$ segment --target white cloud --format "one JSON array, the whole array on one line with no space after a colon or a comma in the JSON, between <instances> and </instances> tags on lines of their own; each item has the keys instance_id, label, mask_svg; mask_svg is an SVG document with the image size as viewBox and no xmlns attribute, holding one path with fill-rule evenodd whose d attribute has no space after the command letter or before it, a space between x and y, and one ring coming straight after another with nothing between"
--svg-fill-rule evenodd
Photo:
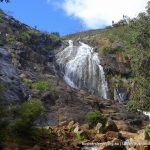
<instances>
[{"instance_id":1,"label":"white cloud","mask_svg":"<svg viewBox=\"0 0 150 150\"><path fill-rule=\"evenodd\" d=\"M101 27L105 24L106 25L111 25L112 20L114 20L116 22L123 18L121 17L124 15L126 15L130 17L134 17L140 12L141 12L145 11L145 7L148 0L64 0L64 2L59 5L65 11L68 16L72 16L81 19L82 22L89 28L96 28Z\"/></svg>"}]
</instances>

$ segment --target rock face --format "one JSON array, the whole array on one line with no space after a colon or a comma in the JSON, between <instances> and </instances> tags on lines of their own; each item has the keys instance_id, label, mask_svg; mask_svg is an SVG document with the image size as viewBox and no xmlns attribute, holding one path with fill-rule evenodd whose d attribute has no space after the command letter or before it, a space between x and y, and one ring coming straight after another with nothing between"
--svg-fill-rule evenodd
<instances>
[{"instance_id":1,"label":"rock face","mask_svg":"<svg viewBox=\"0 0 150 150\"><path fill-rule=\"evenodd\" d=\"M87 112L91 111L98 110L98 106L97 99L92 99L87 98L90 94L86 92L83 95L79 90L70 88L62 79L57 76L54 65L54 61L55 55L61 46L61 42L59 37L53 34L43 33L35 29L29 27L23 24L11 17L9 17L5 14L0 12L0 16L3 21L2 25L0 27L0 48L0 80L2 83L7 85L4 91L5 99L4 96L0 96L0 102L4 99L7 104L15 104L22 101L29 99L35 98L36 99L40 99L44 104L47 111L45 115L42 119L44 120L42 125L56 125L65 120L69 121L73 120L81 122L84 122L84 118ZM37 82L41 82L42 80L50 85L51 89L45 90L33 89L32 85ZM39 124L40 121L36 123Z\"/></svg>"},{"instance_id":2,"label":"rock face","mask_svg":"<svg viewBox=\"0 0 150 150\"><path fill-rule=\"evenodd\" d=\"M29 94L26 87L23 85L20 79L16 69L12 62L11 58L7 50L3 48L0 48L0 80L1 88L0 103L3 104L12 104L14 103L23 101L28 99L28 96Z\"/></svg>"}]
</instances>

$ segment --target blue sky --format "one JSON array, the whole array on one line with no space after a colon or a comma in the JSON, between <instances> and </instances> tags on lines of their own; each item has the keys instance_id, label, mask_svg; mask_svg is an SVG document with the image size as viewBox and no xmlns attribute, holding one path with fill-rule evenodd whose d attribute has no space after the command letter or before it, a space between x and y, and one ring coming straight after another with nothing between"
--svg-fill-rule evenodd
<instances>
[{"instance_id":1,"label":"blue sky","mask_svg":"<svg viewBox=\"0 0 150 150\"><path fill-rule=\"evenodd\" d=\"M36 26L42 31L55 32L55 31L60 32L61 35L63 35L79 31L80 27L81 29L80 21L79 19L71 17L68 17L62 9L57 9L53 4L49 3L47 3L47 0L13 0L9 3L0 3L0 8L4 10L10 14L8 15L10 15L24 23L28 25L33 27Z\"/></svg>"},{"instance_id":2,"label":"blue sky","mask_svg":"<svg viewBox=\"0 0 150 150\"><path fill-rule=\"evenodd\" d=\"M10 15L22 22L32 27L37 26L38 29L42 31L54 32L58 32L61 34L59 35L64 35L80 31L84 29L93 29L102 28L107 25L111 25L112 19L116 22L122 19L122 15L126 15L132 18L132 17L136 17L139 12L143 12L145 9L146 4L149 0L11 0L11 2L7 4L5 3L0 3L0 8L4 10L5 12L9 12L9 16Z\"/></svg>"}]
</instances>

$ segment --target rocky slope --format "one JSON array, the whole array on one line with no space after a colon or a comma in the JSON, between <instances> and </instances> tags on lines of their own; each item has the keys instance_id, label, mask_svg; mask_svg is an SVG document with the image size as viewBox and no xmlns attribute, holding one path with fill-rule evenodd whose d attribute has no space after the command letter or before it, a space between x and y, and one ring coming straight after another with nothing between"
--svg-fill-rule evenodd
<instances>
[{"instance_id":1,"label":"rocky slope","mask_svg":"<svg viewBox=\"0 0 150 150\"><path fill-rule=\"evenodd\" d=\"M137 131L145 128L145 127L149 122L148 118L140 113L135 115L127 112L123 103L119 104L118 101L110 100L106 100L90 94L86 91L74 89L70 87L59 77L55 68L55 54L64 47L66 47L64 43L57 33L50 34L41 32L35 29L29 27L0 11L0 105L13 105L34 99L38 99L42 100L46 109L45 114L35 123L38 125L48 126L48 132L52 132L56 136L55 141L51 142L48 138L43 135L43 141L37 145L29 145L17 144L11 141L6 142L3 144L6 149L58 149L70 150L75 149L81 149L81 142L106 142L116 140L120 142L129 139L134 140L134 137L138 136ZM115 35L116 29L107 29L101 32L97 31L93 33L87 33L79 35L78 34L63 38L66 39L73 39L76 41L82 40L84 42L89 44L97 49L101 57L100 58L103 63L109 84L110 99L113 99L115 90L125 96L120 98L116 97L117 100L127 100L129 96L130 86L131 85L130 78L132 78L132 72L130 66L130 59L124 55L124 50L118 52L123 43L117 39L113 41L109 41L111 40L103 37L111 35L113 30ZM113 121L111 121L115 129L107 128L104 133L101 133L100 128L92 129L85 124L84 119L86 114L97 110ZM36 86L40 84L46 84L50 88L40 88ZM140 137L141 140L147 140L147 135L146 138ZM117 147L105 148L102 149L114 149ZM83 132L84 138L83 140L81 135ZM111 51L107 48L111 46Z\"/></svg>"},{"instance_id":2,"label":"rocky slope","mask_svg":"<svg viewBox=\"0 0 150 150\"><path fill-rule=\"evenodd\" d=\"M56 124L61 121L68 120L74 120L83 122L85 114L90 111L97 109L94 105L95 101L91 101L87 98L84 98L84 95L88 95L81 91L81 95L79 91L78 91L67 86L57 75L54 67L54 63L55 53L59 50L61 46L61 42L60 38L53 34L43 33L29 27L21 23L1 12L1 21L0 25L1 37L1 46L0 51L1 55L0 64L2 69L0 70L1 74L1 85L6 84L8 85L5 90L2 91L5 97L4 102L10 105L17 102L21 102L32 98L36 98L40 99L44 102L47 109L47 113L46 117L48 121L48 125ZM36 89L32 88L33 83L37 83L38 82L47 82L51 86L51 90ZM4 98L2 95L0 98L2 99ZM44 123L47 124L47 122Z\"/></svg>"}]
</instances>

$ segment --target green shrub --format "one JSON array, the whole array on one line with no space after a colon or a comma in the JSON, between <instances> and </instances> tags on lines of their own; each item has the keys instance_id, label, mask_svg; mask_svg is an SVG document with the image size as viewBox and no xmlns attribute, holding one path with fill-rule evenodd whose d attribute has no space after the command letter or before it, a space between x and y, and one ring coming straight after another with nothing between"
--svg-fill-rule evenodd
<instances>
[{"instance_id":1,"label":"green shrub","mask_svg":"<svg viewBox=\"0 0 150 150\"><path fill-rule=\"evenodd\" d=\"M38 118L41 113L44 112L44 108L41 101L39 100L32 100L27 102L26 102L22 104L22 105L15 108L14 111L15 116L17 116L16 120L15 121L10 127L11 127L12 135L20 142L25 141L23 142L27 141L25 140L35 142L39 142L40 135L39 130L38 128L34 126L34 123Z\"/></svg>"},{"instance_id":2,"label":"green shrub","mask_svg":"<svg viewBox=\"0 0 150 150\"><path fill-rule=\"evenodd\" d=\"M8 129L7 131L8 125L9 123L7 119L9 112L8 112L6 107L4 106L0 106L0 143L5 140L8 135Z\"/></svg>"},{"instance_id":3,"label":"green shrub","mask_svg":"<svg viewBox=\"0 0 150 150\"><path fill-rule=\"evenodd\" d=\"M11 42L15 41L16 40L14 35L8 34L6 37L6 42L10 43Z\"/></svg>"},{"instance_id":4,"label":"green shrub","mask_svg":"<svg viewBox=\"0 0 150 150\"><path fill-rule=\"evenodd\" d=\"M127 110L130 112L137 112L138 107L137 106L137 101L134 101L132 100L128 102L127 105Z\"/></svg>"},{"instance_id":5,"label":"green shrub","mask_svg":"<svg viewBox=\"0 0 150 150\"><path fill-rule=\"evenodd\" d=\"M144 111L150 111L150 100L148 99L146 100L141 100L138 102L137 100L138 108Z\"/></svg>"},{"instance_id":6,"label":"green shrub","mask_svg":"<svg viewBox=\"0 0 150 150\"><path fill-rule=\"evenodd\" d=\"M43 90L49 90L50 87L48 83L43 81L39 81L32 84L32 89Z\"/></svg>"},{"instance_id":7,"label":"green shrub","mask_svg":"<svg viewBox=\"0 0 150 150\"><path fill-rule=\"evenodd\" d=\"M0 46L4 46L4 44L5 44L3 40L0 40Z\"/></svg>"},{"instance_id":8,"label":"green shrub","mask_svg":"<svg viewBox=\"0 0 150 150\"><path fill-rule=\"evenodd\" d=\"M4 22L2 18L0 18L0 23L3 23Z\"/></svg>"},{"instance_id":9,"label":"green shrub","mask_svg":"<svg viewBox=\"0 0 150 150\"><path fill-rule=\"evenodd\" d=\"M146 131L149 135L150 137L150 125L148 125L145 129Z\"/></svg>"},{"instance_id":10,"label":"green shrub","mask_svg":"<svg viewBox=\"0 0 150 150\"><path fill-rule=\"evenodd\" d=\"M96 123L102 123L103 126L105 126L107 119L107 118L103 116L100 112L96 111L97 112L91 112L87 113L86 117L85 115L85 120L88 124L89 122L89 125L94 126L98 124Z\"/></svg>"},{"instance_id":11,"label":"green shrub","mask_svg":"<svg viewBox=\"0 0 150 150\"><path fill-rule=\"evenodd\" d=\"M53 45L45 45L44 48L50 51L51 50L53 49Z\"/></svg>"},{"instance_id":12,"label":"green shrub","mask_svg":"<svg viewBox=\"0 0 150 150\"><path fill-rule=\"evenodd\" d=\"M41 33L35 30L32 30L32 29L28 31L28 33L30 36L34 36L38 37L41 36Z\"/></svg>"},{"instance_id":13,"label":"green shrub","mask_svg":"<svg viewBox=\"0 0 150 150\"><path fill-rule=\"evenodd\" d=\"M111 50L110 46L104 46L100 48L100 51L107 53L111 53L112 50Z\"/></svg>"},{"instance_id":14,"label":"green shrub","mask_svg":"<svg viewBox=\"0 0 150 150\"><path fill-rule=\"evenodd\" d=\"M41 90L48 90L52 92L55 92L56 91L55 86L51 83L43 81L38 81L32 84L32 89Z\"/></svg>"},{"instance_id":15,"label":"green shrub","mask_svg":"<svg viewBox=\"0 0 150 150\"><path fill-rule=\"evenodd\" d=\"M28 79L23 79L24 84L27 84L25 85L30 86L32 84L32 80Z\"/></svg>"},{"instance_id":16,"label":"green shrub","mask_svg":"<svg viewBox=\"0 0 150 150\"><path fill-rule=\"evenodd\" d=\"M83 135L77 134L76 137L77 140L82 142L83 141L86 139Z\"/></svg>"},{"instance_id":17,"label":"green shrub","mask_svg":"<svg viewBox=\"0 0 150 150\"><path fill-rule=\"evenodd\" d=\"M30 39L31 38L28 32L22 32L19 37L19 41L24 42L28 42Z\"/></svg>"},{"instance_id":18,"label":"green shrub","mask_svg":"<svg viewBox=\"0 0 150 150\"><path fill-rule=\"evenodd\" d=\"M137 112L137 108L138 109L146 111L150 111L150 104L148 99L147 101L141 100L137 101L135 100L130 100L127 104L127 110L130 112Z\"/></svg>"}]
</instances>

